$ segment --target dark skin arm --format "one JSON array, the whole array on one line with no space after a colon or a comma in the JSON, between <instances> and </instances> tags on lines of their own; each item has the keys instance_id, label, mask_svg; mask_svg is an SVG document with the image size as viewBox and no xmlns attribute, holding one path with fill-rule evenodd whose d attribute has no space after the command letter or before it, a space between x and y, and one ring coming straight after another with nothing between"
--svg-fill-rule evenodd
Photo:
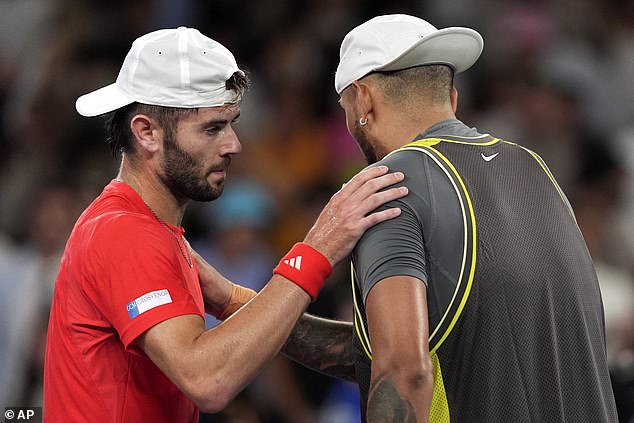
<instances>
[{"instance_id":1,"label":"dark skin arm","mask_svg":"<svg viewBox=\"0 0 634 423\"><path fill-rule=\"evenodd\" d=\"M353 327L350 322L341 322L317 317L305 313L297 323L282 350L283 354L302 365L328 376L346 380L356 382L356 377L354 369L354 360L352 339Z\"/></svg>"},{"instance_id":2,"label":"dark skin arm","mask_svg":"<svg viewBox=\"0 0 634 423\"><path fill-rule=\"evenodd\" d=\"M367 309L370 336L372 340L373 352L371 383L367 407L368 423L386 422L428 422L429 411L433 392L433 372L428 347L428 323L425 285L419 279L403 276L396 276L380 282L372 290L368 298ZM309 368L329 376L356 382L352 343L353 327L351 323L334 321L304 314L293 330L282 351L288 357Z\"/></svg>"},{"instance_id":3,"label":"dark skin arm","mask_svg":"<svg viewBox=\"0 0 634 423\"><path fill-rule=\"evenodd\" d=\"M427 313L426 287L420 280L407 276L393 276L378 282L369 293L366 306L369 334L372 344L372 364L370 388L367 407L367 423L392 422L424 423L428 422L433 389L433 371L428 344L429 333Z\"/></svg>"}]
</instances>

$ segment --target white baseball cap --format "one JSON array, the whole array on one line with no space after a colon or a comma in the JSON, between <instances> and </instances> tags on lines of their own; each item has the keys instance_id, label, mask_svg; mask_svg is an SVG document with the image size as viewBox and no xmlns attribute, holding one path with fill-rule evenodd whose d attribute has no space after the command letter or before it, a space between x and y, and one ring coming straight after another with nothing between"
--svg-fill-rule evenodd
<instances>
[{"instance_id":1,"label":"white baseball cap","mask_svg":"<svg viewBox=\"0 0 634 423\"><path fill-rule=\"evenodd\" d=\"M237 95L234 91L226 89L226 81L236 72L241 72L231 52L221 44L205 36L195 29L183 27L173 29L163 29L148 33L135 40L126 56L117 78L114 83L79 97L76 102L76 109L83 116L97 116L136 102L152 105L185 108L212 107L237 101Z\"/></svg>"},{"instance_id":2,"label":"white baseball cap","mask_svg":"<svg viewBox=\"0 0 634 423\"><path fill-rule=\"evenodd\" d=\"M335 75L335 86L337 93L341 93L348 85L374 71L395 71L423 65L442 64L451 66L456 74L465 71L475 63L483 49L483 40L480 34L473 29L461 27L453 27L438 29L426 21L416 17L402 14L378 16L356 27L345 36L340 49L340 62Z\"/></svg>"}]
</instances>

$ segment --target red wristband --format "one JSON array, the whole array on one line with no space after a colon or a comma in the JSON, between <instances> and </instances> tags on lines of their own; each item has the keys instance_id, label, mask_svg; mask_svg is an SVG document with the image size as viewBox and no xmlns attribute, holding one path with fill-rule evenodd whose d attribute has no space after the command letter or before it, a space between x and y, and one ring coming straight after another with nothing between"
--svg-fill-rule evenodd
<instances>
[{"instance_id":1,"label":"red wristband","mask_svg":"<svg viewBox=\"0 0 634 423\"><path fill-rule=\"evenodd\" d=\"M286 255L280 261L273 271L273 273L283 276L298 285L308 293L313 301L315 300L324 283L326 278L332 273L332 267L328 260L318 251L306 244L302 243L296 243Z\"/></svg>"}]
</instances>

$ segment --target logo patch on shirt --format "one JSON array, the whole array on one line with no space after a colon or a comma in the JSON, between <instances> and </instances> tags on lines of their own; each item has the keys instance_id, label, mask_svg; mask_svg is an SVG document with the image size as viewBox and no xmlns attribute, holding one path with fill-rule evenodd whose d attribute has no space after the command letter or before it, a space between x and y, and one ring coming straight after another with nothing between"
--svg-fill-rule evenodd
<instances>
[{"instance_id":1,"label":"logo patch on shirt","mask_svg":"<svg viewBox=\"0 0 634 423\"><path fill-rule=\"evenodd\" d=\"M127 304L127 309L130 319L132 319L141 314L151 309L161 305L167 304L173 302L167 289L161 290L153 291L143 295Z\"/></svg>"},{"instance_id":2,"label":"logo patch on shirt","mask_svg":"<svg viewBox=\"0 0 634 423\"><path fill-rule=\"evenodd\" d=\"M492 160L497 156L498 156L499 152L496 153L489 156L485 156L484 153L481 153L481 156L484 161L488 162Z\"/></svg>"}]
</instances>

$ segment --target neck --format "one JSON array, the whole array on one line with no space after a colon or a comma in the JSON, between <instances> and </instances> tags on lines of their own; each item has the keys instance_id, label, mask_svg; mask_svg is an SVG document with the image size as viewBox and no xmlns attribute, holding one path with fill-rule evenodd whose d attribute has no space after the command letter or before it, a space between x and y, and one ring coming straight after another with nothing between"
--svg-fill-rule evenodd
<instances>
[{"instance_id":1,"label":"neck","mask_svg":"<svg viewBox=\"0 0 634 423\"><path fill-rule=\"evenodd\" d=\"M180 226L182 221L183 216L188 203L186 199L178 199L165 184L159 175L154 171L140 167L124 154L122 160L119 172L116 179L117 180L125 183L135 190L150 209L159 219L173 226Z\"/></svg>"},{"instance_id":2,"label":"neck","mask_svg":"<svg viewBox=\"0 0 634 423\"><path fill-rule=\"evenodd\" d=\"M386 120L389 124L386 128L383 134L379 134L379 139L385 140L383 143L388 153L397 149L411 142L421 133L435 124L444 120L451 119L455 119L455 115L451 109L443 106L424 105L420 107L421 113L404 113L398 110L394 110Z\"/></svg>"}]
</instances>

